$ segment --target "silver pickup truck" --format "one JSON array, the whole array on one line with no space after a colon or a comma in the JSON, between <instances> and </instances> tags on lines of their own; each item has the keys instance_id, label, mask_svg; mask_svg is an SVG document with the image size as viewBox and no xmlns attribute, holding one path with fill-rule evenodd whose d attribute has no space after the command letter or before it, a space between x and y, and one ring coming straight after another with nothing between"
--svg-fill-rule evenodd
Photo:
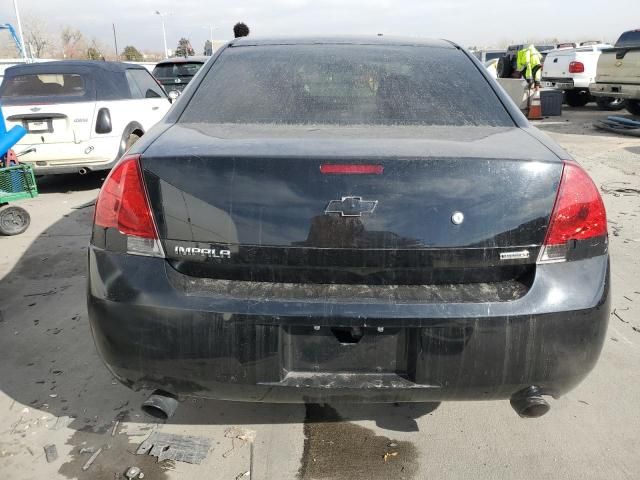
<instances>
[{"instance_id":1,"label":"silver pickup truck","mask_svg":"<svg viewBox=\"0 0 640 480\"><path fill-rule=\"evenodd\" d=\"M603 50L599 58L595 83L590 84L589 89L592 96L599 97L610 97L627 99L626 107L629 112L635 115L640 115L640 29L624 32L618 40L613 48Z\"/></svg>"}]
</instances>

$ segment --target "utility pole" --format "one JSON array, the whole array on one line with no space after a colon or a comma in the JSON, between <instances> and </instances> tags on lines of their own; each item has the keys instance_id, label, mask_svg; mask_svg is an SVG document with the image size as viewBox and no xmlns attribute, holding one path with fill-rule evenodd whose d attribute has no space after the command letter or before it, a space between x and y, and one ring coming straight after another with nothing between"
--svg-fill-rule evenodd
<instances>
[{"instance_id":1,"label":"utility pole","mask_svg":"<svg viewBox=\"0 0 640 480\"><path fill-rule=\"evenodd\" d=\"M21 54L25 62L28 62L28 59L26 47L23 34L22 26L20 18L18 5L17 0L13 0L15 13L17 22L19 36L21 45L20 46L21 50Z\"/></svg>"},{"instance_id":2,"label":"utility pole","mask_svg":"<svg viewBox=\"0 0 640 480\"><path fill-rule=\"evenodd\" d=\"M164 59L168 58L168 57L167 50L168 52L167 45L166 34L164 18L165 14L155 10L155 14L159 15L161 19L163 35L164 49Z\"/></svg>"},{"instance_id":3,"label":"utility pole","mask_svg":"<svg viewBox=\"0 0 640 480\"><path fill-rule=\"evenodd\" d=\"M119 60L118 47L117 43L117 39L116 32L115 23L112 23L113 30L114 40L115 49L116 59Z\"/></svg>"},{"instance_id":4,"label":"utility pole","mask_svg":"<svg viewBox=\"0 0 640 480\"><path fill-rule=\"evenodd\" d=\"M210 33L211 51L211 55L213 55L213 26L210 26Z\"/></svg>"}]
</instances>

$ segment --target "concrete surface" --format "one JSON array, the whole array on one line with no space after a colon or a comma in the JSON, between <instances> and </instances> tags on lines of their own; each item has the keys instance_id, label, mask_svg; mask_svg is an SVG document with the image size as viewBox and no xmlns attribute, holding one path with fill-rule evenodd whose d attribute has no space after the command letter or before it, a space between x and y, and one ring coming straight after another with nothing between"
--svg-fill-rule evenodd
<instances>
[{"instance_id":1,"label":"concrete surface","mask_svg":"<svg viewBox=\"0 0 640 480\"><path fill-rule=\"evenodd\" d=\"M588 107L566 111L563 117L537 123L574 155L609 193L603 195L609 212L613 269L613 314L601 361L587 380L570 394L552 403L551 413L539 420L522 420L515 415L507 401L404 406L303 406L243 404L195 400L182 404L174 418L164 425L141 413L139 406L146 394L132 392L114 381L97 357L90 334L85 307L85 260L93 202L100 179L95 177L63 177L43 183L41 197L24 203L34 219L31 228L22 236L0 240L0 479L118 479L130 465L142 468L146 479L235 479L251 469L251 479L435 479L454 478L499 479L551 478L557 479L640 479L640 416L636 410L640 389L640 283L637 274L640 234L638 195L615 192L621 188L639 188L640 140L595 131L589 124L606 113ZM136 448L153 430L210 437L213 447L202 466L167 461L159 464L152 457L134 455ZM92 453L79 453L82 447L104 448L87 472L80 469ZM56 444L59 459L47 464L43 447Z\"/></svg>"}]
</instances>

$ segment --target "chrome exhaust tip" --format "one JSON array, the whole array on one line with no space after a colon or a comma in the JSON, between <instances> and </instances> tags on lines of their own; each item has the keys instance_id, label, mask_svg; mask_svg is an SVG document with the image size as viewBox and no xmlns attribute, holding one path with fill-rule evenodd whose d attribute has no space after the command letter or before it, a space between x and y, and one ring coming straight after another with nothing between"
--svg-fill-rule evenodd
<instances>
[{"instance_id":1,"label":"chrome exhaust tip","mask_svg":"<svg viewBox=\"0 0 640 480\"><path fill-rule=\"evenodd\" d=\"M533 386L516 393L511 397L510 402L512 407L521 418L538 418L546 414L550 409L550 405L542 396L542 394L539 388L535 386Z\"/></svg>"}]
</instances>

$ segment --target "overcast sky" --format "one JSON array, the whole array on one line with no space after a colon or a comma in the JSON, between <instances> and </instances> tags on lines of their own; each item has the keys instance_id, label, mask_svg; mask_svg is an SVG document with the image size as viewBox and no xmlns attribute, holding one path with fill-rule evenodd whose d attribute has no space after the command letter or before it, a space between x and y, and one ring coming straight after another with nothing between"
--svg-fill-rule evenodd
<instances>
[{"instance_id":1,"label":"overcast sky","mask_svg":"<svg viewBox=\"0 0 640 480\"><path fill-rule=\"evenodd\" d=\"M63 24L82 30L89 39L93 37L104 43L113 44L112 23L116 25L119 47L130 44L142 49L162 50L162 36L160 19L153 11L169 12L166 19L168 47L173 49L182 35L189 38L198 54L209 35L209 26L213 26L215 40L232 39L232 25L238 21L247 22L254 36L332 34L383 34L446 38L463 44L489 46L506 42L557 37L562 41L593 39L615 40L622 31L640 27L640 0L539 0L524 2L513 0L235 0L18 0L21 16L37 15L45 19L51 31L58 32ZM12 0L0 0L0 23L16 23ZM8 36L3 33L2 41L8 41Z\"/></svg>"}]
</instances>

